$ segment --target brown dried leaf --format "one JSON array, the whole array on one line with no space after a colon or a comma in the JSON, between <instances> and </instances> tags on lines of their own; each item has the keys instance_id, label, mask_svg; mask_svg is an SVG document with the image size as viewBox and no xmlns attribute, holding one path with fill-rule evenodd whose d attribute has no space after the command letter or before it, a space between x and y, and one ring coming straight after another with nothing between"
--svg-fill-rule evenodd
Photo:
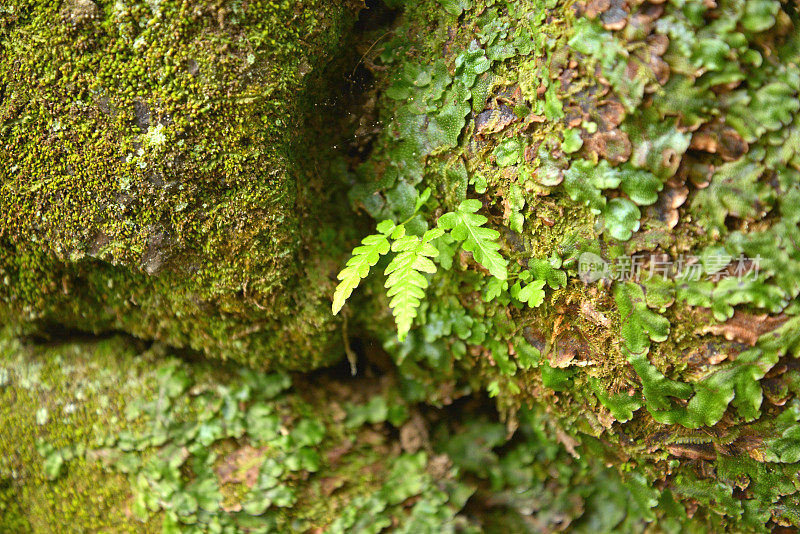
<instances>
[{"instance_id":1,"label":"brown dried leaf","mask_svg":"<svg viewBox=\"0 0 800 534\"><path fill-rule=\"evenodd\" d=\"M485 110L476 116L475 120L476 130L477 134L481 136L499 132L519 119L510 108L504 104L501 104L498 109L489 109Z\"/></svg>"},{"instance_id":2,"label":"brown dried leaf","mask_svg":"<svg viewBox=\"0 0 800 534\"><path fill-rule=\"evenodd\" d=\"M565 432L558 426L556 429L556 435L557 439L566 449L569 454L575 458L580 458L580 455L577 453L576 448L579 444L576 439L571 436Z\"/></svg>"},{"instance_id":3,"label":"brown dried leaf","mask_svg":"<svg viewBox=\"0 0 800 534\"><path fill-rule=\"evenodd\" d=\"M702 459L703 460L715 460L718 455L711 444L701 444L697 445L691 444L673 444L666 447L667 451L673 456L687 458L694 460Z\"/></svg>"},{"instance_id":4,"label":"brown dried leaf","mask_svg":"<svg viewBox=\"0 0 800 534\"><path fill-rule=\"evenodd\" d=\"M558 368L565 368L570 366L575 359L583 353L588 353L588 346L575 338L570 336L566 336L558 340L555 346L555 350L550 353L549 357L551 367Z\"/></svg>"},{"instance_id":5,"label":"brown dried leaf","mask_svg":"<svg viewBox=\"0 0 800 534\"><path fill-rule=\"evenodd\" d=\"M594 323L604 327L609 327L611 323L609 319L602 313L595 308L589 300L583 300L580 305L580 311L582 315Z\"/></svg>"},{"instance_id":6,"label":"brown dried leaf","mask_svg":"<svg viewBox=\"0 0 800 534\"><path fill-rule=\"evenodd\" d=\"M730 341L734 341L754 346L761 335L770 332L783 325L789 319L786 315L782 313L776 316L769 316L765 314L754 315L739 311L736 311L733 316L726 323L705 326L699 332L703 334L709 333L721 336Z\"/></svg>"}]
</instances>

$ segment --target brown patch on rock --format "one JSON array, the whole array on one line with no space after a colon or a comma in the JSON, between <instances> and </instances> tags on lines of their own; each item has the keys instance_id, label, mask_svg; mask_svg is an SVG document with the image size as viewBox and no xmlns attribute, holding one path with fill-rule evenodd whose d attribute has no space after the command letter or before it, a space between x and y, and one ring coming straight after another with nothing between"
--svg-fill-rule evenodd
<instances>
[{"instance_id":1,"label":"brown patch on rock","mask_svg":"<svg viewBox=\"0 0 800 534\"><path fill-rule=\"evenodd\" d=\"M629 20L629 26L639 35L652 35L654 22L662 16L664 11L664 6L659 4L648 3L642 6L639 6L638 10L633 13Z\"/></svg>"},{"instance_id":2,"label":"brown patch on rock","mask_svg":"<svg viewBox=\"0 0 800 534\"><path fill-rule=\"evenodd\" d=\"M744 155L749 149L749 145L741 136L737 131L730 127L726 126L720 134L719 155L726 161L733 161L738 159Z\"/></svg>"},{"instance_id":3,"label":"brown patch on rock","mask_svg":"<svg viewBox=\"0 0 800 534\"><path fill-rule=\"evenodd\" d=\"M574 81L579 78L579 74L577 70L570 68L566 68L559 74L558 78L561 82L562 90L567 93L569 93Z\"/></svg>"},{"instance_id":4,"label":"brown patch on rock","mask_svg":"<svg viewBox=\"0 0 800 534\"><path fill-rule=\"evenodd\" d=\"M427 472L436 480L442 480L448 477L453 464L449 457L445 454L439 454L431 457L426 467Z\"/></svg>"},{"instance_id":5,"label":"brown patch on rock","mask_svg":"<svg viewBox=\"0 0 800 534\"><path fill-rule=\"evenodd\" d=\"M656 81L660 86L664 86L669 81L671 70L668 64L661 57L651 54L649 63L655 77Z\"/></svg>"},{"instance_id":6,"label":"brown patch on rock","mask_svg":"<svg viewBox=\"0 0 800 534\"><path fill-rule=\"evenodd\" d=\"M699 333L705 334L708 333L721 336L730 341L734 341L746 344L751 346L755 345L759 337L780 327L788 320L788 316L782 314L775 316L769 316L765 314L754 315L739 311L736 311L730 319L724 323L720 324L704 326Z\"/></svg>"},{"instance_id":7,"label":"brown patch on rock","mask_svg":"<svg viewBox=\"0 0 800 534\"><path fill-rule=\"evenodd\" d=\"M696 367L708 365L717 365L728 359L734 360L739 351L729 344L721 344L709 342L701 345L694 351L692 352L687 360L689 364Z\"/></svg>"},{"instance_id":8,"label":"brown patch on rock","mask_svg":"<svg viewBox=\"0 0 800 534\"><path fill-rule=\"evenodd\" d=\"M564 120L568 127L575 127L581 125L584 119L584 115L583 111L579 106L575 105L569 105L564 108Z\"/></svg>"},{"instance_id":9,"label":"brown patch on rock","mask_svg":"<svg viewBox=\"0 0 800 534\"><path fill-rule=\"evenodd\" d=\"M701 130L698 131L692 136L690 148L711 153L716 153L718 146L717 136L705 125Z\"/></svg>"},{"instance_id":10,"label":"brown patch on rock","mask_svg":"<svg viewBox=\"0 0 800 534\"><path fill-rule=\"evenodd\" d=\"M611 0L589 0L585 8L584 13L587 18L593 19L603 13L611 7Z\"/></svg>"},{"instance_id":11,"label":"brown patch on rock","mask_svg":"<svg viewBox=\"0 0 800 534\"><path fill-rule=\"evenodd\" d=\"M346 480L344 477L327 477L320 480L320 491L324 496L328 497L345 484Z\"/></svg>"},{"instance_id":12,"label":"brown patch on rock","mask_svg":"<svg viewBox=\"0 0 800 534\"><path fill-rule=\"evenodd\" d=\"M776 406L782 406L791 398L791 394L785 382L781 379L772 378L772 379L761 380L762 391L767 400L772 404Z\"/></svg>"},{"instance_id":13,"label":"brown patch on rock","mask_svg":"<svg viewBox=\"0 0 800 534\"><path fill-rule=\"evenodd\" d=\"M407 453L415 453L421 449L425 449L429 447L429 437L427 427L423 418L419 413L414 413L411 417L400 429L400 442L403 450Z\"/></svg>"},{"instance_id":14,"label":"brown patch on rock","mask_svg":"<svg viewBox=\"0 0 800 534\"><path fill-rule=\"evenodd\" d=\"M96 4L91 0L68 0L60 12L63 21L77 25L98 18L99 14L99 10Z\"/></svg>"},{"instance_id":15,"label":"brown patch on rock","mask_svg":"<svg viewBox=\"0 0 800 534\"><path fill-rule=\"evenodd\" d=\"M704 189L710 185L712 177L715 172L715 167L708 163L698 162L692 162L694 163L687 167L687 179L698 189Z\"/></svg>"},{"instance_id":16,"label":"brown patch on rock","mask_svg":"<svg viewBox=\"0 0 800 534\"><path fill-rule=\"evenodd\" d=\"M626 114L624 106L618 101L609 100L605 102L597 108L597 110L601 124L602 130L610 130L619 126L624 119Z\"/></svg>"},{"instance_id":17,"label":"brown patch on rock","mask_svg":"<svg viewBox=\"0 0 800 534\"><path fill-rule=\"evenodd\" d=\"M647 216L665 223L670 229L676 227L680 219L679 208L684 204L688 197L689 189L678 179L674 179L667 182L667 186L659 195L657 202L653 205L648 207L646 211Z\"/></svg>"},{"instance_id":18,"label":"brown patch on rock","mask_svg":"<svg viewBox=\"0 0 800 534\"><path fill-rule=\"evenodd\" d=\"M647 37L647 42L650 48L651 53L661 56L667 51L669 44L669 39L666 35L662 34L652 34Z\"/></svg>"},{"instance_id":19,"label":"brown patch on rock","mask_svg":"<svg viewBox=\"0 0 800 534\"><path fill-rule=\"evenodd\" d=\"M329 465L334 466L338 464L342 457L350 451L353 447L353 441L347 440L339 446L327 451L326 456L327 461Z\"/></svg>"},{"instance_id":20,"label":"brown patch on rock","mask_svg":"<svg viewBox=\"0 0 800 534\"><path fill-rule=\"evenodd\" d=\"M267 447L256 448L249 445L245 445L227 456L223 461L216 469L216 471L220 484L237 483L241 483L250 488L254 486L257 480Z\"/></svg>"},{"instance_id":21,"label":"brown patch on rock","mask_svg":"<svg viewBox=\"0 0 800 534\"><path fill-rule=\"evenodd\" d=\"M530 164L536 159L538 152L538 145L535 149L532 145L525 148L523 156L526 163Z\"/></svg>"},{"instance_id":22,"label":"brown patch on rock","mask_svg":"<svg viewBox=\"0 0 800 534\"><path fill-rule=\"evenodd\" d=\"M692 149L719 155L724 161L734 161L738 159L748 151L749 147L748 143L731 127L715 124L713 125L705 125L694 134L690 146Z\"/></svg>"},{"instance_id":23,"label":"brown patch on rock","mask_svg":"<svg viewBox=\"0 0 800 534\"><path fill-rule=\"evenodd\" d=\"M614 129L606 132L598 132L589 137L584 140L584 149L595 157L605 159L614 164L618 164L626 161L630 158L632 151L632 146L627 134L619 129Z\"/></svg>"},{"instance_id":24,"label":"brown patch on rock","mask_svg":"<svg viewBox=\"0 0 800 534\"><path fill-rule=\"evenodd\" d=\"M627 8L626 0L611 0L609 8L602 13L600 17L603 27L607 30L622 30L627 24L629 15Z\"/></svg>"}]
</instances>

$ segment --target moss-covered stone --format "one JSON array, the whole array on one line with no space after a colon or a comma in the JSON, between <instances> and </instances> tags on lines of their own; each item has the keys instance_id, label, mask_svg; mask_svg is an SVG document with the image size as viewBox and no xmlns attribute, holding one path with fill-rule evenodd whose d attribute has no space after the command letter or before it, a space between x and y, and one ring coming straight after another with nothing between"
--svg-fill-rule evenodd
<instances>
[{"instance_id":1,"label":"moss-covered stone","mask_svg":"<svg viewBox=\"0 0 800 534\"><path fill-rule=\"evenodd\" d=\"M430 402L444 402L456 392L488 390L514 425L514 414L526 405L542 406L558 420L566 440L574 440L576 455L587 448L624 471L636 470L656 492L644 497L646 521L654 521L669 505L718 530L764 530L779 525L797 525L795 442L794 398L799 254L795 198L800 185L795 126L800 82L797 12L778 0L652 2L473 1L469 2L416 2L397 23L391 40L374 50L369 60L381 80L375 91L385 129L371 140L373 150L350 197L376 219L410 220L406 229L417 234L442 222L465 199L480 200L483 215L502 233L503 255L509 259L508 280L489 276L487 262L446 242L439 244L438 267L408 337L400 343L371 312L367 324ZM601 262L618 275L599 282L580 269L585 257ZM415 203L427 186L434 192L417 215ZM666 276L650 278L668 263L674 267ZM379 275L370 293L379 295L383 281Z\"/></svg>"},{"instance_id":2,"label":"moss-covered stone","mask_svg":"<svg viewBox=\"0 0 800 534\"><path fill-rule=\"evenodd\" d=\"M355 18L356 6L311 0L302 2L118 2L70 0L63 2L16 2L0 14L0 156L4 162L1 178L3 300L29 331L31 321L93 331L121 330L264 367L312 368L339 352L322 350L339 340L321 297L327 289L326 274L316 261L304 262L308 250L320 247L318 209L326 199L306 192L321 180L308 155L315 145L305 120L318 101L326 98L319 75L338 53Z\"/></svg>"},{"instance_id":3,"label":"moss-covered stone","mask_svg":"<svg viewBox=\"0 0 800 534\"><path fill-rule=\"evenodd\" d=\"M0 512L0 528L3 532L90 531L139 532L299 532L330 527L334 531L359 523L368 530L379 522L411 524L421 521L431 529L457 515L471 491L456 480L452 466L434 457L423 425L417 438L404 440L406 453L392 437L410 416L392 378L357 380L349 384L325 379L306 384L300 377L294 389L288 375L262 375L242 368L187 363L170 356L168 350L115 335L104 340L87 339L43 346L3 338L0 356ZM414 509L405 499L423 501Z\"/></svg>"},{"instance_id":4,"label":"moss-covered stone","mask_svg":"<svg viewBox=\"0 0 800 534\"><path fill-rule=\"evenodd\" d=\"M161 345L150 346L118 335L101 340L88 338L48 345L26 344L4 337L0 354L0 454L0 527L4 532L91 531L138 532L322 532L372 533L386 529L410 533L499 532L512 525L521 532L617 527L617 532L641 530L652 513L641 504L652 498L638 470L621 477L601 462L603 445L585 443L595 454L578 457L569 438L559 433L557 421L542 411L523 411L514 439L509 440L507 427L478 412L486 405L474 397L463 404L464 410L430 411L408 401L409 393L394 374L379 374L368 364L359 378L293 377L177 360ZM674 525L701 529L704 524L673 516Z\"/></svg>"},{"instance_id":5,"label":"moss-covered stone","mask_svg":"<svg viewBox=\"0 0 800 534\"><path fill-rule=\"evenodd\" d=\"M400 223L412 237L454 217L440 217L463 206L498 231L502 269L438 237L419 270L439 272L415 284L427 297L403 317L404 341L397 339L380 275L363 285L344 310L351 331L381 340L400 372L391 386L368 374L350 388L315 375L285 396L286 377L243 372L232 381L221 368L157 362L155 385L146 386L101 450L110 457L109 500L130 488L134 515L172 529L199 524L214 528L251 521L277 529L370 532L386 528L407 532L572 530L600 532L762 532L800 525L799 477L800 233L799 40L797 10L780 0L583 1L421 0L386 4L403 12L386 28L367 30L357 41L359 60L376 80L364 97L346 156L319 167L326 188L298 186L303 144L280 144L286 111L269 106L286 101L294 71L260 72L287 92L233 106L226 93L185 114L146 94L135 79L113 97L127 108L132 137L92 138L79 129L61 130L61 121L82 125L90 100L32 99L37 92L81 86L65 74L39 89L30 74L46 68L27 58L50 53L28 37L51 32L41 21L58 21L88 59L102 22L120 9L74 1L59 8L14 11L3 28L4 57L18 57L4 96L4 137L24 148L3 184L4 206L11 206L4 251L6 318L22 334L48 324L98 331L114 328L258 365L306 369L337 355L327 350L322 294L330 295L341 241L355 237L354 226L314 225L344 204L316 208L348 180L353 209ZM58 478L86 468L85 430L74 431L57 445L40 444L41 468L29 457L0 473L0 491L14 526L43 520L26 507L42 499L13 475L28 468ZM130 150L107 167L136 180L92 185L119 210L83 197L72 159L53 159L65 188L61 197L40 178L42 171L26 154L52 156L51 135L65 146ZM219 69L178 74L249 99L249 77L233 77L239 30L261 46L245 24L230 25L235 3L212 25L177 9L172 28L189 39L229 38ZM164 209L147 158L168 154L169 169L187 168L191 178ZM281 120L278 130L242 117L250 145L212 129L249 107ZM251 230L285 238L255 263L229 239ZM123 57L138 63L155 41L130 38L123 45ZM274 209L288 217L289 234L249 217ZM191 118L204 125L199 161L181 140L193 138ZM12 360L17 382L37 360L28 354ZM264 163L283 170L270 183L252 179ZM289 191L297 209L288 209L277 196L260 205L266 191ZM501 421L478 399L485 393L495 399ZM131 29L162 36L165 27L155 23ZM617 275L600 272L585 272L587 258ZM297 302L306 312L286 316L286 303ZM649 277L664 261L679 269ZM157 122L143 123L146 110L161 110ZM190 102L207 90L189 84ZM44 101L63 106L49 119ZM268 45L295 59L280 40ZM109 88L102 83L85 90L91 96ZM320 248L304 237L318 229ZM341 407L334 397L359 397ZM29 437L13 434L8 448ZM90 78L109 81L99 67ZM284 148L262 152L265 143Z\"/></svg>"}]
</instances>

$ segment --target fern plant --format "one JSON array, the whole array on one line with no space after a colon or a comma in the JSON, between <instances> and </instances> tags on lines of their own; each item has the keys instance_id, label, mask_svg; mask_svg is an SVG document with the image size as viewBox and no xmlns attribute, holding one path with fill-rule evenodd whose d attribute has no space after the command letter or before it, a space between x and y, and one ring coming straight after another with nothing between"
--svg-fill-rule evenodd
<instances>
[{"instance_id":1,"label":"fern plant","mask_svg":"<svg viewBox=\"0 0 800 534\"><path fill-rule=\"evenodd\" d=\"M491 275L501 280L507 280L507 262L500 254L499 232L483 226L487 221L486 217L475 213L482 207L479 200L464 200L456 211L443 214L438 221L438 227L427 231L423 236L406 235L405 223L397 224L387 219L376 226L377 233L364 238L361 245L355 248L345 267L338 275L339 283L333 296L332 311L334 315L338 313L354 290L369 273L371 269L388 252L396 253L383 273L387 276L385 285L397 326L399 341L404 340L412 325L429 283L426 275L434 274L438 269L432 259L438 257L439 251L432 242L448 234L451 241L460 242L463 249L472 253L475 260L489 271ZM414 216L429 197L431 190L426 190L418 199Z\"/></svg>"},{"instance_id":2,"label":"fern plant","mask_svg":"<svg viewBox=\"0 0 800 534\"><path fill-rule=\"evenodd\" d=\"M482 206L479 200L469 199L462 202L456 211L444 214L439 218L438 223L439 228L450 230L452 237L458 241L463 241L462 249L472 253L475 260L489 271L496 278L504 281L507 277L507 262L499 253L500 245L499 240L500 234L495 230L482 226L487 222L487 218L476 213Z\"/></svg>"}]
</instances>

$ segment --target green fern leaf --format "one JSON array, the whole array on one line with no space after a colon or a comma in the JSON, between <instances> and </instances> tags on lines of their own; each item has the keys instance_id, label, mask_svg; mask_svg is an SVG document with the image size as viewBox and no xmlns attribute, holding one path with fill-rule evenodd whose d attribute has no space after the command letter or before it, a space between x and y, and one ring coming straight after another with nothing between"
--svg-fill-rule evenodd
<instances>
[{"instance_id":1,"label":"green fern leaf","mask_svg":"<svg viewBox=\"0 0 800 534\"><path fill-rule=\"evenodd\" d=\"M438 250L429 242L439 237L444 233L442 229L433 229L426 232L421 238L414 236L403 237L394 242L391 249L398 253L386 268L385 273L388 277L385 285L398 329L398 340L403 341L411 326L413 320L417 315L417 309L425 295L424 291L429 282L423 273L434 274L437 269L435 263L430 260L438 255Z\"/></svg>"},{"instance_id":2,"label":"green fern leaf","mask_svg":"<svg viewBox=\"0 0 800 534\"><path fill-rule=\"evenodd\" d=\"M481 201L469 199L462 202L456 211L444 214L439 218L438 223L439 228L451 230L451 234L456 240L463 241L463 249L472 253L475 260L484 267L494 276L502 280L507 279L507 262L499 253L500 245L499 240L500 234L495 230L483 227L488 218L475 213L481 208Z\"/></svg>"},{"instance_id":3,"label":"green fern leaf","mask_svg":"<svg viewBox=\"0 0 800 534\"><path fill-rule=\"evenodd\" d=\"M543 302L545 294L543 288L546 282L543 280L536 280L527 284L525 287L521 288L516 298L521 302L525 302L531 307L539 307Z\"/></svg>"},{"instance_id":4,"label":"green fern leaf","mask_svg":"<svg viewBox=\"0 0 800 534\"><path fill-rule=\"evenodd\" d=\"M391 221L385 220L376 227L379 233L368 236L362 240L362 245L355 248L345 267L336 277L341 281L335 291L332 306L332 311L334 315L338 313L359 283L369 274L370 268L376 264L380 257L390 251L389 236L401 238L405 231L402 225L396 226Z\"/></svg>"}]
</instances>

